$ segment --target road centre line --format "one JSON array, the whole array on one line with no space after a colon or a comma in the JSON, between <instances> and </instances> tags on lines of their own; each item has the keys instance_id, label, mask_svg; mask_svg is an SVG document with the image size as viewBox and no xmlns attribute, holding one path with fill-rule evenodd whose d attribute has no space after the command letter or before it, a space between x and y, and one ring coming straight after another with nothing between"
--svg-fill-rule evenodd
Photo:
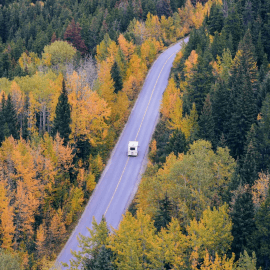
<instances>
[{"instance_id":1,"label":"road centre line","mask_svg":"<svg viewBox=\"0 0 270 270\"><path fill-rule=\"evenodd\" d=\"M140 131L142 125L146 114L148 110L148 108L150 104L152 97L158 81L163 70L168 61L175 53L173 53L166 61L163 66L160 72L153 88L150 98L145 111L143 118L140 125L139 129L135 138L135 142L136 141Z\"/></svg>"},{"instance_id":2,"label":"road centre line","mask_svg":"<svg viewBox=\"0 0 270 270\"><path fill-rule=\"evenodd\" d=\"M114 197L120 183L123 176L128 163L130 157L129 156L126 162L125 166L123 170L120 178L114 192L112 197L110 201L104 214L105 216L109 208Z\"/></svg>"},{"instance_id":3,"label":"road centre line","mask_svg":"<svg viewBox=\"0 0 270 270\"><path fill-rule=\"evenodd\" d=\"M136 135L135 140L136 141L143 123L144 119L149 107L152 97L158 81L163 70L169 59L176 53L174 52L166 61L163 66L159 74L154 86L148 103L142 120L138 131ZM118 188L120 184L122 179L130 157L128 157L128 158L125 165L120 178L115 189L113 194L104 214L104 216L105 216L110 206Z\"/></svg>"}]
</instances>

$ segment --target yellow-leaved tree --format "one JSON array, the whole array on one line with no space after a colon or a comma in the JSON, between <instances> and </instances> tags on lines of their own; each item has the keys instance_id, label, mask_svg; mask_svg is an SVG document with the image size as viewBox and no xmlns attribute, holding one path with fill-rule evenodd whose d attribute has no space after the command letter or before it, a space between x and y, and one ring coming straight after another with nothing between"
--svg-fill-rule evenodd
<instances>
[{"instance_id":1,"label":"yellow-leaved tree","mask_svg":"<svg viewBox=\"0 0 270 270\"><path fill-rule=\"evenodd\" d=\"M134 53L135 49L135 45L131 42L127 41L123 35L124 34L120 34L118 38L118 42L119 46L123 53L125 57L126 61L129 61L131 57Z\"/></svg>"},{"instance_id":2,"label":"yellow-leaved tree","mask_svg":"<svg viewBox=\"0 0 270 270\"><path fill-rule=\"evenodd\" d=\"M209 206L203 213L202 217L199 222L194 218L187 227L187 232L190 238L191 245L193 249L197 248L199 258L203 258L209 253L212 258L215 258L215 254L223 255L227 252L231 245L233 238L231 231L232 229L232 222L228 214L228 206L225 204L217 209L214 207L212 211Z\"/></svg>"},{"instance_id":3,"label":"yellow-leaved tree","mask_svg":"<svg viewBox=\"0 0 270 270\"><path fill-rule=\"evenodd\" d=\"M138 210L135 218L128 211L121 222L118 230L114 230L114 233L110 235L109 243L109 248L116 254L115 262L119 270L120 269L132 270L137 269L154 269L153 259L156 239L155 232L155 228L151 220L150 216L143 213L142 210Z\"/></svg>"},{"instance_id":4,"label":"yellow-leaved tree","mask_svg":"<svg viewBox=\"0 0 270 270\"><path fill-rule=\"evenodd\" d=\"M12 206L10 206L10 198L8 198L7 191L5 187L5 183L2 178L0 184L0 232L1 238L0 238L2 243L1 247L8 250L12 250L13 244L13 239L15 231L14 220L14 210Z\"/></svg>"},{"instance_id":5,"label":"yellow-leaved tree","mask_svg":"<svg viewBox=\"0 0 270 270\"><path fill-rule=\"evenodd\" d=\"M71 141L76 142L80 138L84 138L89 139L92 145L96 145L102 142L107 134L108 126L105 121L109 118L111 110L107 107L107 102L102 98L95 92L91 91L88 85L84 85L80 83L80 76L75 72L71 75L67 75L67 86L69 93L68 97L72 108L71 113L72 122L71 125Z\"/></svg>"},{"instance_id":6,"label":"yellow-leaved tree","mask_svg":"<svg viewBox=\"0 0 270 270\"><path fill-rule=\"evenodd\" d=\"M44 51L42 54L42 60L46 65L50 67L52 65L59 65L60 68L63 68L63 65L72 60L76 53L76 49L70 44L66 41L56 41L51 44L44 47Z\"/></svg>"},{"instance_id":7,"label":"yellow-leaved tree","mask_svg":"<svg viewBox=\"0 0 270 270\"><path fill-rule=\"evenodd\" d=\"M137 54L133 54L129 62L128 67L126 74L125 80L123 86L123 90L126 94L128 96L129 100L134 100L138 93L145 77L147 69L146 65Z\"/></svg>"}]
</instances>

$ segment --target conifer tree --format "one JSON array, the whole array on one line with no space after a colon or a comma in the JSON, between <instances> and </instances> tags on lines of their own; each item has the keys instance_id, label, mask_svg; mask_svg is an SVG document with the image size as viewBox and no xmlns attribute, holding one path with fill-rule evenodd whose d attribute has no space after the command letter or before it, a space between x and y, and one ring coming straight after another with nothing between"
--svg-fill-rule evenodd
<instances>
[{"instance_id":1,"label":"conifer tree","mask_svg":"<svg viewBox=\"0 0 270 270\"><path fill-rule=\"evenodd\" d=\"M91 237L80 235L79 240L78 238L80 250L78 252L72 251L73 256L74 255L75 259L70 260L70 265L71 265L70 269L76 269L80 268L87 269L96 269L94 270L101 269L112 269L111 257L112 254L110 250L106 247L108 243L108 236L109 232L106 221L103 215L101 222L98 224L94 217L92 223L93 228L88 230ZM105 264L101 267L104 267L107 265L108 268L99 268L102 264L103 263Z\"/></svg>"},{"instance_id":2,"label":"conifer tree","mask_svg":"<svg viewBox=\"0 0 270 270\"><path fill-rule=\"evenodd\" d=\"M231 117L228 122L229 131L228 134L228 144L234 158L239 157L243 154L247 133L250 129L252 124L255 123L257 114L257 108L256 101L258 93L258 76L256 62L254 56L254 48L250 31L247 32L239 46L239 49L236 55L232 66L230 107Z\"/></svg>"},{"instance_id":3,"label":"conifer tree","mask_svg":"<svg viewBox=\"0 0 270 270\"><path fill-rule=\"evenodd\" d=\"M215 129L214 120L212 114L212 106L210 98L210 95L208 94L205 100L204 106L198 122L199 126L199 138L207 140L213 143L214 139L214 127Z\"/></svg>"},{"instance_id":4,"label":"conifer tree","mask_svg":"<svg viewBox=\"0 0 270 270\"><path fill-rule=\"evenodd\" d=\"M3 140L4 142L4 133L3 128L5 124L4 110L5 106L5 95L3 92L2 97L2 98L0 110L0 128L1 126L0 131L0 146Z\"/></svg>"},{"instance_id":5,"label":"conifer tree","mask_svg":"<svg viewBox=\"0 0 270 270\"><path fill-rule=\"evenodd\" d=\"M64 143L65 145L68 143L69 139L69 135L71 134L71 130L70 125L72 120L71 119L71 107L68 101L68 94L66 90L65 82L63 79L62 86L62 91L59 97L58 102L56 108L56 115L54 119L53 135L55 136L58 131L60 135L60 137L64 139Z\"/></svg>"},{"instance_id":6,"label":"conifer tree","mask_svg":"<svg viewBox=\"0 0 270 270\"><path fill-rule=\"evenodd\" d=\"M187 144L184 133L180 130L182 129L177 129L172 133L167 146L166 147L166 151L169 155L172 151L177 157L178 153L185 153L187 150Z\"/></svg>"},{"instance_id":7,"label":"conifer tree","mask_svg":"<svg viewBox=\"0 0 270 270\"><path fill-rule=\"evenodd\" d=\"M29 98L27 95L25 99L24 114L22 128L22 138L26 140L27 140L29 136L28 125L28 118L29 102Z\"/></svg>"},{"instance_id":8,"label":"conifer tree","mask_svg":"<svg viewBox=\"0 0 270 270\"><path fill-rule=\"evenodd\" d=\"M219 33L220 33L223 27L223 20L222 7L214 3L211 7L209 16L206 18L207 26L208 24L209 33L213 36L216 31Z\"/></svg>"},{"instance_id":9,"label":"conifer tree","mask_svg":"<svg viewBox=\"0 0 270 270\"><path fill-rule=\"evenodd\" d=\"M162 227L164 228L171 222L172 216L172 208L173 206L169 199L169 198L166 192L165 197L165 198L159 201L159 209L155 217L155 221L154 224L159 232Z\"/></svg>"},{"instance_id":10,"label":"conifer tree","mask_svg":"<svg viewBox=\"0 0 270 270\"><path fill-rule=\"evenodd\" d=\"M115 61L111 69L111 76L114 82L114 92L117 93L118 93L118 91L122 90L123 86L122 77L121 79L120 71L119 67L116 61Z\"/></svg>"},{"instance_id":11,"label":"conifer tree","mask_svg":"<svg viewBox=\"0 0 270 270\"><path fill-rule=\"evenodd\" d=\"M257 148L257 143L256 136L255 125L253 124L250 131L247 136L247 140L243 159L242 167L240 171L242 183L243 185L248 184L251 186L253 185L255 181L258 177L258 173L259 155Z\"/></svg>"},{"instance_id":12,"label":"conifer tree","mask_svg":"<svg viewBox=\"0 0 270 270\"><path fill-rule=\"evenodd\" d=\"M19 130L17 114L13 104L12 101L11 95L9 94L3 109L4 113L4 119L5 123L4 128L4 133L5 137L10 137L8 136L12 135L14 139L19 139Z\"/></svg>"},{"instance_id":13,"label":"conifer tree","mask_svg":"<svg viewBox=\"0 0 270 270\"><path fill-rule=\"evenodd\" d=\"M261 162L259 167L258 170L262 170L266 171L266 170L270 169L270 95L268 94L267 94L265 99L263 102L263 104L260 115L260 118L258 122L258 126L256 130L256 134L258 138L257 141L260 156L261 156L260 160Z\"/></svg>"},{"instance_id":14,"label":"conifer tree","mask_svg":"<svg viewBox=\"0 0 270 270\"><path fill-rule=\"evenodd\" d=\"M93 266L92 268L91 268L86 265L86 266L85 270L87 269L92 270L112 270L114 269L112 261L112 257L113 257L111 250L105 247L105 245L102 245L94 261Z\"/></svg>"},{"instance_id":15,"label":"conifer tree","mask_svg":"<svg viewBox=\"0 0 270 270\"><path fill-rule=\"evenodd\" d=\"M254 243L256 244L257 256L259 265L261 266L265 269L269 269L270 265L270 226L269 228L270 220L270 190L269 188L268 196L266 200L262 205L255 217L256 230L254 233Z\"/></svg>"},{"instance_id":16,"label":"conifer tree","mask_svg":"<svg viewBox=\"0 0 270 270\"><path fill-rule=\"evenodd\" d=\"M239 14L235 3L233 2L229 8L228 11L228 15L225 20L224 23L224 30L226 31L228 39L230 35L231 35L233 46L232 51L230 47L230 49L232 53L236 51L238 44L242 34L242 29L240 17L240 14Z\"/></svg>"},{"instance_id":17,"label":"conifer tree","mask_svg":"<svg viewBox=\"0 0 270 270\"><path fill-rule=\"evenodd\" d=\"M232 246L232 252L236 253L236 258L239 258L240 254L246 250L250 251L251 247L251 235L255 229L254 214L254 208L251 194L248 190L240 194L237 197L231 213L232 221L233 225L232 230L233 239Z\"/></svg>"},{"instance_id":18,"label":"conifer tree","mask_svg":"<svg viewBox=\"0 0 270 270\"><path fill-rule=\"evenodd\" d=\"M191 103L195 102L197 111L200 116L203 106L203 104L207 94L208 94L211 87L211 83L213 78L212 70L212 66L208 64L212 61L212 56L209 50L206 50L203 56L199 55L198 60L198 64L195 66L194 71L195 75L191 77L190 84L188 87L188 93Z\"/></svg>"}]
</instances>

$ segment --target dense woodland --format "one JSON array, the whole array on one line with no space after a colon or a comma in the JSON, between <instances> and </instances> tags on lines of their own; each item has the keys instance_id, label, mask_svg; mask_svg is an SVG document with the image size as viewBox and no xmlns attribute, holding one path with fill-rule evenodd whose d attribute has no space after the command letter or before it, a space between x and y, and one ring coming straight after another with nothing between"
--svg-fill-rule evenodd
<instances>
[{"instance_id":1,"label":"dense woodland","mask_svg":"<svg viewBox=\"0 0 270 270\"><path fill-rule=\"evenodd\" d=\"M105 219L98 225L94 220L90 238L81 237L82 252L76 255L69 269L76 269L80 264L83 269L257 269L270 269L270 199L269 178L270 156L269 148L270 116L270 65L269 0L199 1L154 0L146 1L68 1L60 0L34 1L2 1L0 8L0 144L0 269L8 263L10 269L49 269L72 229L93 191L113 147L126 121L149 68L159 53L173 42L190 33L190 40L176 56L170 79L162 101L161 116L150 147L149 164L130 210L123 218L118 230L110 234Z\"/></svg>"},{"instance_id":2,"label":"dense woodland","mask_svg":"<svg viewBox=\"0 0 270 270\"><path fill-rule=\"evenodd\" d=\"M40 56L44 47L56 39L65 40L71 40L65 34L69 25L73 19L78 23L81 31L81 35L84 45L77 48L81 54L96 53L96 46L104 39L104 35L108 34L112 40L117 41L119 34L125 32L133 19L145 21L149 11L152 15L165 16L171 16L186 2L183 0L129 0L125 1L107 0L48 0L44 1L16 0L2 0L0 6L0 75L11 79L17 76L25 75L25 70L22 70L18 64L18 60L23 52L32 52Z\"/></svg>"},{"instance_id":3,"label":"dense woodland","mask_svg":"<svg viewBox=\"0 0 270 270\"><path fill-rule=\"evenodd\" d=\"M159 53L169 45L188 34L194 28L199 29L215 1L199 2L165 1L69 1L6 1L0 5L1 65L0 82L0 269L4 268L8 263L8 269L49 269L68 237L93 191L113 147L126 121L142 85L148 70ZM113 250L104 245L101 254L97 248L96 254L110 258L111 267L116 267L107 251L112 255ZM98 266L88 266L97 269L103 269Z\"/></svg>"},{"instance_id":4,"label":"dense woodland","mask_svg":"<svg viewBox=\"0 0 270 270\"><path fill-rule=\"evenodd\" d=\"M176 57L169 82L163 98L160 121L154 134L149 153L149 164L140 184L138 192L129 212L125 215L118 229L111 234L108 230L105 219L98 225L94 220L90 238L80 237L83 250L72 263L71 269L75 269L80 263L86 269L242 269L270 269L270 197L269 178L270 156L269 148L270 128L270 79L269 74L270 44L269 20L270 4L269 0L225 1L213 4L200 27L196 27L191 31L189 42ZM88 259L82 257L83 254L91 254Z\"/></svg>"}]
</instances>

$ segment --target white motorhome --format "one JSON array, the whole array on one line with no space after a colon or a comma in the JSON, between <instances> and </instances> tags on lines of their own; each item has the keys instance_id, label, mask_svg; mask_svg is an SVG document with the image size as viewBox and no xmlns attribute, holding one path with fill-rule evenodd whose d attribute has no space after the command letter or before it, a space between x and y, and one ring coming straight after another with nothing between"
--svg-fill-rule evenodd
<instances>
[{"instance_id":1,"label":"white motorhome","mask_svg":"<svg viewBox=\"0 0 270 270\"><path fill-rule=\"evenodd\" d=\"M138 154L138 141L129 141L128 148L128 156L137 156Z\"/></svg>"}]
</instances>

